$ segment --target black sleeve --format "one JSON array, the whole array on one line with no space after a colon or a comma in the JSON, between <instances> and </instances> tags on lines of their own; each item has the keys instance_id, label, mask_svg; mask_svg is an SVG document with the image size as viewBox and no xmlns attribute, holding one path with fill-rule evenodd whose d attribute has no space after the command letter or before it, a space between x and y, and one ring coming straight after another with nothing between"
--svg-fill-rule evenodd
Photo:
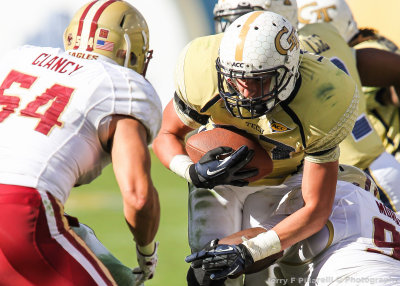
<instances>
[{"instance_id":1,"label":"black sleeve","mask_svg":"<svg viewBox=\"0 0 400 286\"><path fill-rule=\"evenodd\" d=\"M202 125L205 125L207 122L209 118L209 116L207 115L201 114L191 108L182 100L180 98L175 92L174 96L174 100L179 109L186 115L198 123Z\"/></svg>"}]
</instances>

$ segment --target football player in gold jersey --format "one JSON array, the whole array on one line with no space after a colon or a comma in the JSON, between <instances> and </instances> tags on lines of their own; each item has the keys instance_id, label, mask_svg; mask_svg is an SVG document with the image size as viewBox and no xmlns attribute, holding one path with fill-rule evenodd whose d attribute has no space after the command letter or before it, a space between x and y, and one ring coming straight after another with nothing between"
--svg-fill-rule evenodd
<instances>
[{"instance_id":1,"label":"football player in gold jersey","mask_svg":"<svg viewBox=\"0 0 400 286\"><path fill-rule=\"evenodd\" d=\"M355 165L361 168L365 169L374 161L384 161L391 160L392 170L394 165L399 165L393 159L386 156L382 156L384 149L377 134L372 128L366 117L365 104L365 99L361 97L359 107L359 116L357 122L350 135L340 144L341 152L340 162ZM330 25L307 25L308 27L299 31L302 46L311 52L322 55L329 58L339 67L351 75L356 81L359 87L361 87L360 80L354 55L354 51L352 51L334 28ZM219 0L215 7L214 12L217 31L223 31L235 19L239 16L254 10L267 10L278 12L283 15L293 23L297 23L297 17L293 20L292 14L297 14L297 9L293 9L293 3L296 7L296 1L271 1L253 0L249 1L229 0ZM263 200L262 196L255 194L248 197L244 206L244 216L246 217L248 208L252 211L256 203ZM392 179L393 185L397 186L397 181ZM244 218L244 223L246 222L246 218Z\"/></svg>"},{"instance_id":2,"label":"football player in gold jersey","mask_svg":"<svg viewBox=\"0 0 400 286\"><path fill-rule=\"evenodd\" d=\"M400 141L399 101L395 88L391 85L396 83L396 76L400 71L398 58L391 53L380 52L378 49L394 52L398 49L392 42L378 35L374 31L366 29L360 31L349 7L344 0L297 0L300 35L304 32L309 36L312 31L306 32L311 28L300 28L309 24L326 22L332 24L347 43L356 48L357 65L363 87L362 90L366 97L366 107L369 120L382 141L386 151L380 154L370 164L354 164L366 170L372 176L379 187L381 200L395 211L400 211L400 194L397 190L400 183L400 171L399 166L390 154L395 156L398 161L400 157L398 153ZM360 152L352 157L364 158L373 157L376 153L374 148L369 149L358 144ZM327 39L324 32L317 33ZM348 154L343 154L345 158L349 158ZM341 151L347 150L341 147ZM375 82L373 86L370 81ZM396 86L400 86L398 82Z\"/></svg>"},{"instance_id":3,"label":"football player in gold jersey","mask_svg":"<svg viewBox=\"0 0 400 286\"><path fill-rule=\"evenodd\" d=\"M241 230L244 223L250 226L257 224L256 217L262 212L263 220L272 216L282 197L294 188L301 188L305 203L303 207L279 222L270 220L270 230L245 246L251 260L257 261L274 254L319 231L325 224L330 214L335 193L338 172L339 144L351 131L357 118L358 94L356 82L326 58L301 52L296 30L283 16L267 11L258 11L241 16L222 34L198 38L189 43L182 52L176 71L176 93L174 98L167 106L164 112L161 130L153 144L154 151L164 165L191 183L189 194L189 241L192 251L198 251L210 240L228 235ZM269 152L275 167L270 175L247 186L246 178L253 175L252 171L245 173L235 171L251 159L251 152L244 147L239 149L224 160L218 160L218 153L226 153L226 149L219 149L205 155L207 159L193 163L185 152L183 140L187 134L202 125L235 128L245 131L255 138ZM255 220L250 214L247 222L243 222L242 212L246 198L257 191L268 195L270 204L261 210L255 210ZM201 279L191 269L188 273L189 285L197 285L192 281ZM226 283L241 283L238 279Z\"/></svg>"}]
</instances>

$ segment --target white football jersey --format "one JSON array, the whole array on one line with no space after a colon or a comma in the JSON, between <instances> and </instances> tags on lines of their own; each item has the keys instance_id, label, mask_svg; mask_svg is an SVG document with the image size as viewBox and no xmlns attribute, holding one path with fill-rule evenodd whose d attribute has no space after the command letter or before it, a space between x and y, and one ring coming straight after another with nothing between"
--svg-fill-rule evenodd
<instances>
[{"instance_id":1,"label":"white football jersey","mask_svg":"<svg viewBox=\"0 0 400 286\"><path fill-rule=\"evenodd\" d=\"M398 281L394 284L388 281L376 284L379 285L399 285L400 275L397 270L400 269L400 216L385 206L369 192L348 182L338 181L335 199L331 215L325 228L316 234L290 248L280 262L281 271L287 279L291 281L291 285L337 285L334 283L343 283L343 285L362 285L360 284L351 284L352 279L364 279L369 281L383 277L392 278Z\"/></svg>"},{"instance_id":2,"label":"white football jersey","mask_svg":"<svg viewBox=\"0 0 400 286\"><path fill-rule=\"evenodd\" d=\"M10 53L0 65L0 183L26 186L50 192L64 204L73 185L88 183L99 175L104 167L111 161L110 154L104 151L100 143L98 129L100 121L110 115L116 114L132 116L141 122L147 129L149 145L160 128L162 109L160 99L151 84L140 75L132 70L115 64L107 58L99 56L100 60L86 60L71 56L60 49L25 46Z\"/></svg>"}]
</instances>

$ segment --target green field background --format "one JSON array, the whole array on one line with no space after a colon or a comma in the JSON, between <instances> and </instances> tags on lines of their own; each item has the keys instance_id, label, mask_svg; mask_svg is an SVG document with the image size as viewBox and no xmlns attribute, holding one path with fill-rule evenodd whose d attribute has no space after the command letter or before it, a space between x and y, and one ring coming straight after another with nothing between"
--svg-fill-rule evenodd
<instances>
[{"instance_id":1,"label":"green field background","mask_svg":"<svg viewBox=\"0 0 400 286\"><path fill-rule=\"evenodd\" d=\"M151 150L152 162L152 174L153 182L159 192L161 207L161 217L159 230L156 239L160 243L158 253L159 259L155 277L147 282L145 286L175 286L186 285L186 273L188 265L183 260L190 252L187 241L187 185L186 181L165 168ZM71 215L78 217L80 221L92 227L100 240L118 259L131 268L137 266L135 246L123 216L121 196L111 166L109 166L103 170L103 174L90 184L73 189L70 197L65 206L65 211Z\"/></svg>"}]
</instances>

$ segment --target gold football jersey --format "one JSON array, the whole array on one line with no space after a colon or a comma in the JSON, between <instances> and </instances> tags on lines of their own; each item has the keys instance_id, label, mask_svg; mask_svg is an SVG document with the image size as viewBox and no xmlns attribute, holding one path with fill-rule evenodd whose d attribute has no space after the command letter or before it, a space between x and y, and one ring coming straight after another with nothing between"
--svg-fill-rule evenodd
<instances>
[{"instance_id":1,"label":"gold football jersey","mask_svg":"<svg viewBox=\"0 0 400 286\"><path fill-rule=\"evenodd\" d=\"M400 109L393 105L386 105L376 99L376 95L380 90L380 88L374 87L363 87L363 91L366 96L367 102L367 109L369 118L375 129L378 133L387 152L395 156L396 160L400 162ZM400 53L398 47L391 41L380 35L376 35L376 37L369 37L368 40L362 42L353 47L357 49L364 48L375 48Z\"/></svg>"},{"instance_id":2,"label":"gold football jersey","mask_svg":"<svg viewBox=\"0 0 400 286\"><path fill-rule=\"evenodd\" d=\"M290 97L265 115L254 119L242 119L233 117L225 107L224 102L220 97L218 91L215 63L222 34L197 38L189 43L183 50L177 65L175 77L176 93L174 100L175 109L178 115L185 124L195 129L205 124L209 129L218 126L223 126L241 129L252 135L269 153L273 161L274 167L272 173L265 178L253 183L257 185L273 185L280 184L288 176L296 172L301 168L304 159L319 163L338 160L339 155L338 144L349 134L357 117L358 95L356 84L352 78L339 69L326 58L306 53L301 55L300 75L295 88Z\"/></svg>"},{"instance_id":3,"label":"gold football jersey","mask_svg":"<svg viewBox=\"0 0 400 286\"><path fill-rule=\"evenodd\" d=\"M341 164L353 165L362 169L366 169L384 150L382 142L377 132L373 127L368 117L366 109L366 100L364 95L361 91L362 87L357 68L354 50L348 46L334 26L328 23L307 24L299 30L299 38L303 48L310 52L329 58L333 63L350 75L356 81L360 95L358 110L358 118L352 131L340 145L340 158L339 160Z\"/></svg>"}]
</instances>

